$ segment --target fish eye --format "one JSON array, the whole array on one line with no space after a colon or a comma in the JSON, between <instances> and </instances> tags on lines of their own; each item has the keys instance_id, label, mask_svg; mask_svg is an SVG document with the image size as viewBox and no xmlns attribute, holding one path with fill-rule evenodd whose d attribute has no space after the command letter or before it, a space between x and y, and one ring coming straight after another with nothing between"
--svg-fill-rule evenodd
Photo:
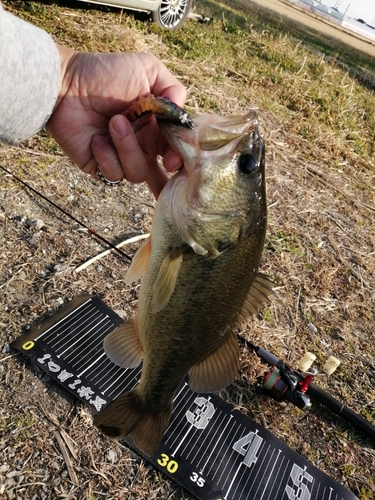
<instances>
[{"instance_id":1,"label":"fish eye","mask_svg":"<svg viewBox=\"0 0 375 500\"><path fill-rule=\"evenodd\" d=\"M243 153L239 158L238 163L238 167L241 173L246 175L250 175L254 173L255 173L258 168L258 164L256 158L250 153Z\"/></svg>"}]
</instances>

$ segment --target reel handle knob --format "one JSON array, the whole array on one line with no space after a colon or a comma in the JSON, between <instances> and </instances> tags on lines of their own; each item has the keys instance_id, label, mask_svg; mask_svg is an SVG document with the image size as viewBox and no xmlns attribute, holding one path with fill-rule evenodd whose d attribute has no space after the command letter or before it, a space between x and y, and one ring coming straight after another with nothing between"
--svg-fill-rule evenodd
<instances>
[{"instance_id":1,"label":"reel handle knob","mask_svg":"<svg viewBox=\"0 0 375 500\"><path fill-rule=\"evenodd\" d=\"M323 367L323 372L327 374L328 376L332 374L337 368L341 363L339 359L333 356L329 356L329 357Z\"/></svg>"},{"instance_id":2,"label":"reel handle knob","mask_svg":"<svg viewBox=\"0 0 375 500\"><path fill-rule=\"evenodd\" d=\"M315 360L317 358L316 357L313 353L309 352L306 352L303 357L300 361L298 365L298 369L302 372L306 372L311 366Z\"/></svg>"}]
</instances>

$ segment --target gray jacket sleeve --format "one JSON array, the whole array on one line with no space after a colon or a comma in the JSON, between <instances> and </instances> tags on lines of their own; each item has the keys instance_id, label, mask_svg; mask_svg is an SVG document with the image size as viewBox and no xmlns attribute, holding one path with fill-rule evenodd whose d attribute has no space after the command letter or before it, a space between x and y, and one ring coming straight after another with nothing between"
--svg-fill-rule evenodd
<instances>
[{"instance_id":1,"label":"gray jacket sleeve","mask_svg":"<svg viewBox=\"0 0 375 500\"><path fill-rule=\"evenodd\" d=\"M0 141L12 144L18 143L39 131L45 124L50 116L58 96L60 85L60 60L56 46L52 38L44 31L12 15L4 10L0 2Z\"/></svg>"}]
</instances>

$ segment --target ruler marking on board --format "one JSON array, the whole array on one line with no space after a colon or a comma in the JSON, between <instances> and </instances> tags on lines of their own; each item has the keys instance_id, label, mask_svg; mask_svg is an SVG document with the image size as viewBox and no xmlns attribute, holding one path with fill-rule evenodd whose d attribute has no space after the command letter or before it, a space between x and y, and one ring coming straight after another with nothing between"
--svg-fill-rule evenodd
<instances>
[{"instance_id":1,"label":"ruler marking on board","mask_svg":"<svg viewBox=\"0 0 375 500\"><path fill-rule=\"evenodd\" d=\"M105 353L103 353L104 355L103 361L99 364L93 372L92 375L92 379L94 382L97 378L98 380L95 383L99 384L104 377L105 377L106 371L106 369L108 373L108 369L111 368L111 364L107 361L109 361ZM103 376L98 379L101 374Z\"/></svg>"},{"instance_id":2,"label":"ruler marking on board","mask_svg":"<svg viewBox=\"0 0 375 500\"><path fill-rule=\"evenodd\" d=\"M230 466L229 470L226 474L226 477L222 485L222 488L225 489L225 486L228 481L230 481L231 475L232 470L236 468L237 466L237 472L234 474L237 475L238 471L240 468L242 462L240 461L239 465L238 462L238 456L235 460L231 461L232 456L235 452L236 451L232 448L229 456L227 460L227 464ZM218 480L218 483L220 486L221 482L221 478L225 471L226 471L227 465L226 465L223 470L221 475ZM227 492L231 491L230 490L230 485L228 490L227 488Z\"/></svg>"},{"instance_id":3,"label":"ruler marking on board","mask_svg":"<svg viewBox=\"0 0 375 500\"><path fill-rule=\"evenodd\" d=\"M278 450L277 451L278 455L277 456L274 464L271 470L271 473L268 479L266 484L268 485L271 480L273 476L273 472L279 459L281 453L282 453L280 449ZM276 478L272 481L272 490L274 486ZM278 473L280 470L280 466L281 468L282 460L279 467L278 465ZM276 476L277 478L277 475Z\"/></svg>"},{"instance_id":4,"label":"ruler marking on board","mask_svg":"<svg viewBox=\"0 0 375 500\"><path fill-rule=\"evenodd\" d=\"M218 479L218 483L220 483L221 478L229 462L227 457L229 446L228 448L228 443L226 439L224 438L220 447L219 450L218 456L220 457L221 455L221 458L217 465L217 470L213 474L213 480L222 468L222 473L219 477ZM212 463L207 472L207 474L210 474L214 466L215 462L213 460ZM236 424L235 418L234 420L233 418L233 423L231 427L231 430L233 430ZM225 446L225 450L222 454L222 451ZM234 432L233 436L235 436L236 432ZM205 467L208 466L206 462ZM230 452L233 453L233 450Z\"/></svg>"},{"instance_id":5,"label":"ruler marking on board","mask_svg":"<svg viewBox=\"0 0 375 500\"><path fill-rule=\"evenodd\" d=\"M315 500L319 500L320 497L318 496L319 494L320 486L321 486L319 482L317 485L317 489L315 493ZM314 480L314 482L313 487L315 483L315 478Z\"/></svg>"},{"instance_id":6,"label":"ruler marking on board","mask_svg":"<svg viewBox=\"0 0 375 500\"><path fill-rule=\"evenodd\" d=\"M241 459L241 463L240 463L236 472L236 477L242 465L246 466L242 460ZM255 480L256 479L258 475L261 471L262 470L261 467L258 467L258 470L255 476ZM262 464L267 456L268 450L267 450L264 455L263 459L262 460ZM228 490L228 493L232 487L233 483L233 480ZM269 450L270 446L270 444L268 448Z\"/></svg>"},{"instance_id":7,"label":"ruler marking on board","mask_svg":"<svg viewBox=\"0 0 375 500\"><path fill-rule=\"evenodd\" d=\"M221 436L220 437L223 435L226 428L229 424L230 423L232 423L232 427L236 426L235 425L235 421L233 419L233 415L230 415L231 418L228 421L225 427ZM204 465L201 470L203 471L206 467L212 456L214 450L213 449L207 459L206 463ZM218 451L218 456L220 456L221 452L222 449L225 444L225 443L224 439ZM214 461L209 469L208 468L207 475L210 474L211 471L213 466L214 466ZM223 459L223 457L218 465L220 466Z\"/></svg>"},{"instance_id":8,"label":"ruler marking on board","mask_svg":"<svg viewBox=\"0 0 375 500\"><path fill-rule=\"evenodd\" d=\"M95 365L101 359L107 355L104 353L103 352L100 356L93 361L92 362L90 365L78 374L78 377L82 377L82 375Z\"/></svg>"},{"instance_id":9,"label":"ruler marking on board","mask_svg":"<svg viewBox=\"0 0 375 500\"><path fill-rule=\"evenodd\" d=\"M183 405L184 403L183 397L182 393L185 391L186 393L188 389L188 385L185 381L181 389L174 398L173 402L177 401L177 405L176 403L173 408L172 418L168 427L166 431L166 435L174 425L176 421L182 412L186 410ZM181 404L181 408L177 413L177 409L178 409ZM172 435L166 440L166 444L170 438ZM180 398L179 402L177 399Z\"/></svg>"},{"instance_id":10,"label":"ruler marking on board","mask_svg":"<svg viewBox=\"0 0 375 500\"><path fill-rule=\"evenodd\" d=\"M230 465L230 459L234 452L233 448L232 450L231 448L230 455L227 459L226 453L225 458L225 464L220 475L217 479L217 482L220 486L222 477L228 465L229 463ZM235 432L235 433L233 437L235 437L237 434L238 431L241 435L241 430L240 425ZM215 479L216 475L219 473L220 469L220 467L218 467L218 468L214 475L212 479ZM232 467L235 465L233 462ZM223 463L224 459L222 462Z\"/></svg>"},{"instance_id":11,"label":"ruler marking on board","mask_svg":"<svg viewBox=\"0 0 375 500\"><path fill-rule=\"evenodd\" d=\"M180 421L181 426L182 424L182 428L179 432L179 434L176 434L175 439L170 443L170 447L173 448L176 444L176 443L179 438L180 434L182 434L185 427L188 422L184 420L184 415L182 415ZM170 424L167 429L166 434L167 432L172 430L180 415L184 412L186 416L186 404L185 408L183 405L179 411L172 420ZM193 403L195 397L193 393L188 399L188 402L191 398L192 402L188 405L190 409L192 403ZM173 433L172 433L166 442L170 440L169 439L173 438ZM181 406L183 403L182 398L181 400ZM185 388L183 389L187 389L187 383ZM176 430L177 432L177 427Z\"/></svg>"},{"instance_id":12,"label":"ruler marking on board","mask_svg":"<svg viewBox=\"0 0 375 500\"><path fill-rule=\"evenodd\" d=\"M282 468L283 463L286 458L283 454L280 465L281 477L282 479L285 475L287 470L287 467L284 467L284 471ZM275 485L277 480L278 482L278 486L276 492L274 492L274 496L277 497L279 491L281 486L282 482L281 480L278 480L278 476L277 475L274 479L274 483ZM273 498L271 496L272 492L273 494L273 489L270 489L268 496L266 500L273 500ZM251 500L249 497L250 491L248 495L247 495L245 500ZM288 460L287 464L287 466L289 462Z\"/></svg>"},{"instance_id":13,"label":"ruler marking on board","mask_svg":"<svg viewBox=\"0 0 375 500\"><path fill-rule=\"evenodd\" d=\"M268 500L272 500L275 498L280 498L276 495L278 495L283 483L282 480L285 476L287 473L290 462L290 461L284 454L281 461L280 468L282 471L281 477L279 481L278 482L278 486L276 492L273 492L273 490L270 490ZM286 460L286 464L283 471L281 467L285 460ZM252 500L252 498L248 495L246 499L244 500ZM275 477L275 483L278 478L279 477ZM272 493L272 498L271 496Z\"/></svg>"},{"instance_id":14,"label":"ruler marking on board","mask_svg":"<svg viewBox=\"0 0 375 500\"><path fill-rule=\"evenodd\" d=\"M233 485L235 480L236 480L237 475L240 470L241 466L241 464L240 464L237 469L235 473L233 474L231 483L226 491L225 497L223 498L227 499L230 498L229 495L229 493ZM234 468L234 463L233 466ZM225 483L224 484L225 486Z\"/></svg>"},{"instance_id":15,"label":"ruler marking on board","mask_svg":"<svg viewBox=\"0 0 375 500\"><path fill-rule=\"evenodd\" d=\"M233 476L233 478L227 490L227 495L231 491L233 484L238 475L239 471L241 470L241 466L245 464L243 462L241 459L241 461L238 465L237 469ZM223 486L224 488L225 484L225 482ZM228 476L229 478L229 473ZM242 437L244 437L243 435ZM245 468L244 470L246 470ZM234 451L234 448L233 449ZM234 464L233 465L234 467ZM237 486L238 488L238 485Z\"/></svg>"},{"instance_id":16,"label":"ruler marking on board","mask_svg":"<svg viewBox=\"0 0 375 500\"><path fill-rule=\"evenodd\" d=\"M249 475L246 481L243 482L245 483L243 486L241 492L241 494L239 494L239 498L242 498L242 493L246 486L247 482L247 481L250 477L252 472L252 470L247 469L245 465L243 468L242 466L242 472L241 476L237 482L236 487L233 493L235 495L240 488L241 487L241 483L246 473L249 473ZM241 470L241 466L240 465L239 470Z\"/></svg>"},{"instance_id":17,"label":"ruler marking on board","mask_svg":"<svg viewBox=\"0 0 375 500\"><path fill-rule=\"evenodd\" d=\"M102 376L97 380L96 384L102 392L105 389L102 389L108 385L108 381L112 380L112 378L113 374L118 372L122 369L116 365L112 364L108 359L107 357L106 357L103 363L103 368L98 372L99 373L92 378L93 382L102 372Z\"/></svg>"},{"instance_id":18,"label":"ruler marking on board","mask_svg":"<svg viewBox=\"0 0 375 500\"><path fill-rule=\"evenodd\" d=\"M88 326L91 326L93 323L95 324L91 327L91 329L79 338L78 338L64 350L64 351L59 354L59 357L63 356L67 351L73 348L83 339L96 327L103 321L104 321L105 318L103 318L99 323L94 323L94 322L94 320L91 321Z\"/></svg>"},{"instance_id":19,"label":"ruler marking on board","mask_svg":"<svg viewBox=\"0 0 375 500\"><path fill-rule=\"evenodd\" d=\"M141 372L141 368L139 367L138 366L138 370L135 376L131 369L129 372L125 380L127 381L127 384L121 384L124 385L129 385L129 390L132 390L134 387L138 382L138 376ZM112 391L111 391L106 395L111 396L114 394L124 392L118 389L120 388L115 386L116 382L120 380L121 376L128 370L121 368L120 369L120 374L116 377L118 378L114 379L112 383L103 393L105 393L110 389L112 388ZM121 375L121 371L123 372Z\"/></svg>"},{"instance_id":20,"label":"ruler marking on board","mask_svg":"<svg viewBox=\"0 0 375 500\"><path fill-rule=\"evenodd\" d=\"M74 351L71 347L74 347L78 342L83 350L88 339L90 339L94 334L96 338L97 332L99 332L100 334L101 324L104 321L109 321L108 316L104 315L99 311L91 310L89 315L87 317L85 323L80 326L78 325L73 329L70 330L70 334L66 341L67 348L71 350L73 355ZM70 360L70 354L66 358ZM64 354L65 352L59 353Z\"/></svg>"},{"instance_id":21,"label":"ruler marking on board","mask_svg":"<svg viewBox=\"0 0 375 500\"><path fill-rule=\"evenodd\" d=\"M266 472L266 470L263 470L261 466L262 466L265 460L269 458L269 451L271 447L271 445L268 445L267 449L264 454L261 462L255 475L255 481L261 474L262 478L263 478ZM262 483L259 480L257 489L255 492L256 494L259 489ZM272 450L271 455L271 459L274 451L275 450Z\"/></svg>"},{"instance_id":22,"label":"ruler marking on board","mask_svg":"<svg viewBox=\"0 0 375 500\"><path fill-rule=\"evenodd\" d=\"M174 402L178 399L180 395L184 390L185 389L187 388L188 384L185 382L184 382L181 389L179 390L173 399L173 403Z\"/></svg>"},{"instance_id":23,"label":"ruler marking on board","mask_svg":"<svg viewBox=\"0 0 375 500\"><path fill-rule=\"evenodd\" d=\"M244 476L247 471L245 467L244 468L243 466L241 475L237 482L236 487L233 493L234 496L236 494L242 480ZM231 484L227 491L228 491L228 494L231 489L232 487L232 484ZM238 474L241 470L241 467L239 467L238 472ZM240 497L241 499L241 496Z\"/></svg>"},{"instance_id":24,"label":"ruler marking on board","mask_svg":"<svg viewBox=\"0 0 375 500\"><path fill-rule=\"evenodd\" d=\"M208 445L215 439L217 434L220 432L220 434L216 441L217 444L211 449L211 451L206 460L205 465L202 466L201 465L202 460L205 458L203 454L201 456L196 464L200 469L203 473L205 466L209 461L212 455L217 449L217 447L226 428L229 424L229 419L227 423L225 423L225 419L221 419L221 423L218 424L216 429L213 435L211 440L208 444ZM193 458L192 459L192 463L196 460L198 452L199 452L200 448L198 448L198 449ZM224 429L220 431L220 426L224 423Z\"/></svg>"},{"instance_id":25,"label":"ruler marking on board","mask_svg":"<svg viewBox=\"0 0 375 500\"><path fill-rule=\"evenodd\" d=\"M194 463L196 459L197 455L201 450L202 446L205 444L206 440L209 436L205 436L205 437L204 441L202 441L195 454L193 458L192 456L191 462ZM211 425L214 426L217 420L219 420L223 412L219 410L213 417L211 421ZM207 447L209 447L212 442L215 438L217 433L219 432L221 423L220 423L215 427L217 427L215 431L212 436L211 440L207 443ZM196 464L197 467L200 467L200 463L203 459L203 455L201 455L201 457L197 463ZM216 447L216 445L215 445L212 450L211 454L215 451ZM188 459L190 454L193 450L193 448L186 457L186 459ZM225 423L225 419L221 419L222 422ZM215 421L214 419L215 417L216 419Z\"/></svg>"},{"instance_id":26,"label":"ruler marking on board","mask_svg":"<svg viewBox=\"0 0 375 500\"><path fill-rule=\"evenodd\" d=\"M85 333L81 334L81 336L77 335L71 339L67 339L67 343L66 341L62 347L65 349L57 355L60 357L63 356L68 350L72 350L72 348L82 341L89 332L86 331ZM90 320L88 324L87 325L83 325L84 329L93 325L91 328L93 328L97 327L100 323L95 321L96 318L93 319L91 315L89 319ZM96 316L100 318L101 314L97 312ZM69 340L73 340L73 342L69 344ZM51 346L55 349L57 349L55 345ZM66 360L70 361L68 355ZM68 347L65 348L66 344Z\"/></svg>"},{"instance_id":27,"label":"ruler marking on board","mask_svg":"<svg viewBox=\"0 0 375 500\"><path fill-rule=\"evenodd\" d=\"M183 449L181 449L180 455L183 456L186 452L187 449L191 444L194 438L199 431L194 425L191 425L189 429L187 431L183 439L176 449L174 454L177 454L178 449L179 449L187 437L189 437L189 438L185 443L185 445ZM193 446L192 445L191 449L188 454L193 450ZM205 437L204 436L202 443L203 441L204 443ZM184 457L187 459L188 455ZM193 431L192 433L190 432Z\"/></svg>"},{"instance_id":28,"label":"ruler marking on board","mask_svg":"<svg viewBox=\"0 0 375 500\"><path fill-rule=\"evenodd\" d=\"M205 445L208 439L207 446L205 446L209 449L214 440L216 435L220 428L220 422L217 426L217 421L221 420L224 421L221 417L223 413L219 410L213 417L210 422L210 424L213 428L217 427L210 439L209 440L210 435L208 433L205 437L200 444L194 456L191 460L194 463L197 455L201 450L204 445ZM200 467L200 463L203 459L203 455L201 455L201 457L196 464L197 467ZM213 446L212 451L216 451L215 450L217 446L217 443Z\"/></svg>"},{"instance_id":29,"label":"ruler marking on board","mask_svg":"<svg viewBox=\"0 0 375 500\"><path fill-rule=\"evenodd\" d=\"M204 429L200 429L196 428L195 429L193 436L191 436L190 443L191 443L194 437L199 435L198 439L196 442L196 447L197 449L194 456L190 461L191 463L195 463L195 459L198 453L201 451L202 447L206 445L206 442L209 437L209 432L205 432L207 428L206 426ZM210 427L214 428L217 420L219 420L220 415L219 413L215 413L209 422ZM194 443L190 450L185 457L185 459L188 459L190 454L194 452ZM182 449L181 455L184 455L187 445L183 451ZM199 462L194 465L199 468ZM211 440L210 442L212 442L212 438Z\"/></svg>"},{"instance_id":30,"label":"ruler marking on board","mask_svg":"<svg viewBox=\"0 0 375 500\"><path fill-rule=\"evenodd\" d=\"M86 351L84 359L80 359L80 353L77 353L74 357L69 357L69 362L71 362L73 367L75 368L81 364L86 364L85 359L86 357L89 361L92 352L97 352L97 338L93 335L86 339L84 346L88 350L94 343L94 348ZM108 321L102 320L106 322L95 326L99 326L106 333L111 331L112 323ZM73 363L74 360L78 360L77 361Z\"/></svg>"},{"instance_id":31,"label":"ruler marking on board","mask_svg":"<svg viewBox=\"0 0 375 500\"><path fill-rule=\"evenodd\" d=\"M281 452L282 451L278 450L278 454L276 458L275 462L272 467L271 471L268 475L268 478L266 482L265 487L267 487L267 486L271 480L272 476L272 473L274 469L275 468ZM263 496L266 491L267 490L264 490L259 500L263 500ZM276 451L277 450L273 450L272 453L272 457ZM275 483L275 479L272 483L272 488ZM265 476L266 472L266 470L264 474ZM244 487L245 489L245 486Z\"/></svg>"},{"instance_id":32,"label":"ruler marking on board","mask_svg":"<svg viewBox=\"0 0 375 500\"><path fill-rule=\"evenodd\" d=\"M127 372L126 368L122 368L121 366L118 366L116 371L113 373L111 377L107 382L110 382L110 384L103 384L103 386L106 386L106 388L101 390L103 394L104 394L116 384ZM133 374L130 370L124 381L124 382L131 378Z\"/></svg>"},{"instance_id":33,"label":"ruler marking on board","mask_svg":"<svg viewBox=\"0 0 375 500\"><path fill-rule=\"evenodd\" d=\"M179 443L182 438L182 437L186 431L186 430L184 429L189 428L187 423L184 420L182 428L176 433L174 441L171 442L171 448L175 447Z\"/></svg>"},{"instance_id":34,"label":"ruler marking on board","mask_svg":"<svg viewBox=\"0 0 375 500\"><path fill-rule=\"evenodd\" d=\"M221 411L217 412L215 407L210 401L212 397L208 397L208 399L204 398L195 398L194 403L196 403L198 399L203 405L202 412L198 414L198 420L194 421L191 412L187 412L186 416L190 418L194 422L190 422L195 429L193 437L197 434L199 434L200 445L197 452L204 444L209 435L205 432L208 428L213 426L215 422L220 416L220 412ZM194 449L194 445L185 458L187 459L190 454ZM212 412L209 417L205 413L207 410ZM205 401L211 406L204 406L204 401ZM190 462L194 462L193 458ZM183 454L184 450L180 453ZM197 444L199 445L199 441Z\"/></svg>"},{"instance_id":35,"label":"ruler marking on board","mask_svg":"<svg viewBox=\"0 0 375 500\"><path fill-rule=\"evenodd\" d=\"M71 320L71 324L65 325L68 329L69 335L65 336L67 337L62 336L65 330L62 330L63 324L61 324L59 328L55 330L51 328L48 337L44 340L57 352L63 346L59 346L60 343L63 343L63 345L68 344L74 336L75 329L81 328L81 330L85 328L85 323L81 320L87 316L90 318L91 309L89 305L85 313L81 318L77 315L72 316Z\"/></svg>"},{"instance_id":36,"label":"ruler marking on board","mask_svg":"<svg viewBox=\"0 0 375 500\"><path fill-rule=\"evenodd\" d=\"M82 326L82 318L83 318L90 313L89 304L88 309L84 314L80 316L72 312L71 317L67 323L67 324L62 323L62 319L58 327L55 325L49 329L43 334L39 337L46 336L43 340L57 351L57 346L62 342L69 342L69 337L71 337L73 331L76 324ZM67 329L69 330L69 336L63 336ZM41 340L39 338L35 340Z\"/></svg>"},{"instance_id":37,"label":"ruler marking on board","mask_svg":"<svg viewBox=\"0 0 375 500\"><path fill-rule=\"evenodd\" d=\"M110 379L109 380L109 384L110 385L106 384L106 388L101 392L105 395L107 391L112 388L117 381L126 373L126 369L125 369L121 367L117 367L117 369ZM129 375L130 376L131 376L130 372Z\"/></svg>"},{"instance_id":38,"label":"ruler marking on board","mask_svg":"<svg viewBox=\"0 0 375 500\"><path fill-rule=\"evenodd\" d=\"M270 478L269 476L264 487L263 482L263 481L267 474L268 470L268 468L272 462L274 455L276 450L274 449L270 451L272 452L268 458L268 462L266 466L264 468L262 472L262 481L260 482L259 483L258 489L256 490L255 494L257 494L261 485L263 489L268 483ZM264 490L263 490L262 495L259 500L263 500ZM262 465L265 459L265 456L264 459L262 462Z\"/></svg>"},{"instance_id":39,"label":"ruler marking on board","mask_svg":"<svg viewBox=\"0 0 375 500\"><path fill-rule=\"evenodd\" d=\"M194 428L193 426L190 426L185 434L175 449L172 453L172 456L175 456L177 453L179 449L184 442L191 430L195 429Z\"/></svg>"},{"instance_id":40,"label":"ruler marking on board","mask_svg":"<svg viewBox=\"0 0 375 500\"><path fill-rule=\"evenodd\" d=\"M185 380L179 387L173 399L172 417L161 444L160 451L148 459L153 465L184 486L201 500L211 500L220 498L228 500L336 500L359 500L356 496L321 472L265 429L215 394L193 393ZM84 403L98 412L124 392L132 390L140 379L142 364L134 369L126 369L115 365L106 356L103 345L104 337L123 323L122 319L98 298L85 296L75 299L62 310L56 313L54 324L52 316L44 323L32 328L11 344L25 354ZM173 473L166 467L161 466L160 453L168 457L173 456ZM125 441L136 449L131 437Z\"/></svg>"},{"instance_id":41,"label":"ruler marking on board","mask_svg":"<svg viewBox=\"0 0 375 500\"><path fill-rule=\"evenodd\" d=\"M93 356L99 354L99 355L96 359L98 364L97 365L98 367L108 359L105 352L101 352L96 349L93 349L89 352L94 354L91 356L86 356L87 359L83 359L81 364L80 365L80 370L88 371L86 370L89 368L94 368L96 364L92 362ZM91 379L93 374L93 372L92 371L91 375ZM85 365L89 365L86 367L85 369Z\"/></svg>"},{"instance_id":42,"label":"ruler marking on board","mask_svg":"<svg viewBox=\"0 0 375 500\"><path fill-rule=\"evenodd\" d=\"M53 328L54 328L59 324L62 322L66 321L67 317L68 317L71 315L76 313L78 309L79 309L84 306L92 300L90 299L88 299L88 300L79 306L70 313L65 316L60 320L49 328L43 332L37 337L33 340L35 341L39 340L45 335Z\"/></svg>"}]
</instances>

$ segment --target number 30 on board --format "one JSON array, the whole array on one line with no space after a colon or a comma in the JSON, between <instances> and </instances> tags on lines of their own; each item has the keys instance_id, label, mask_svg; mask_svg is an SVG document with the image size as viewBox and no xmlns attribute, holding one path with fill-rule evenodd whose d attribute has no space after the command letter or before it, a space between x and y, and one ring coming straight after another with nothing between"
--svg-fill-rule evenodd
<instances>
[{"instance_id":1,"label":"number 30 on board","mask_svg":"<svg viewBox=\"0 0 375 500\"><path fill-rule=\"evenodd\" d=\"M161 458L158 459L157 462L161 467L165 467L167 471L171 474L175 473L177 471L178 467L178 463L174 460L170 460L169 456L165 454L161 454Z\"/></svg>"}]
</instances>

